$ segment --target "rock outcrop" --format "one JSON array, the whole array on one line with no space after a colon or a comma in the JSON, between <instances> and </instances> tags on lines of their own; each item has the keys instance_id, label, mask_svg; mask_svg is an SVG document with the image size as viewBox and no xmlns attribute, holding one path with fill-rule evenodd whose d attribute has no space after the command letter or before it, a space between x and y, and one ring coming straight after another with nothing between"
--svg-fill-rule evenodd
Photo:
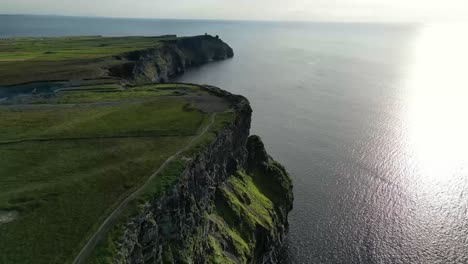
<instances>
[{"instance_id":1,"label":"rock outcrop","mask_svg":"<svg viewBox=\"0 0 468 264\"><path fill-rule=\"evenodd\" d=\"M186 37L163 41L159 41L155 47L147 49L130 52L117 57L117 59L125 61L125 62L109 69L109 75L125 79L137 83L159 82L161 83L168 82L170 78L183 73L187 68L200 65L208 62L221 60L233 57L233 49L220 39L209 35L201 35L203 36Z\"/></svg>"},{"instance_id":2,"label":"rock outcrop","mask_svg":"<svg viewBox=\"0 0 468 264\"><path fill-rule=\"evenodd\" d=\"M206 148L186 163L185 169L175 185L158 198L146 202L141 213L128 219L123 226L121 234L115 241L115 253L112 259L112 263L277 263L278 255L288 227L287 214L292 208L293 197L291 180L283 167L272 159L266 152L262 142L258 136L249 136L251 117L251 109L247 100L240 96L235 96L214 87L207 87L213 92L223 96L232 103L235 114L235 121L225 127Z\"/></svg>"}]
</instances>

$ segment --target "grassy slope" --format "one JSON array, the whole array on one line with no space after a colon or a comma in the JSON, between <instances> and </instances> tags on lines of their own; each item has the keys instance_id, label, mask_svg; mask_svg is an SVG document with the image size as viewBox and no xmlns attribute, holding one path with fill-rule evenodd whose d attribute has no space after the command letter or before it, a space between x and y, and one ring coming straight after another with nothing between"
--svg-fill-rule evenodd
<instances>
[{"instance_id":1,"label":"grassy slope","mask_svg":"<svg viewBox=\"0 0 468 264\"><path fill-rule=\"evenodd\" d=\"M113 57L131 51L157 47L160 41L175 37L127 37L117 38L95 37L66 37L61 38L21 38L0 40L0 89L8 89L2 86L40 81L73 80L50 97L43 94L19 96L11 103L20 105L0 105L0 213L11 210L19 212L18 218L8 223L0 223L0 263L63 263L70 262L105 218L118 203L140 186L165 160L188 142L209 119L208 115L196 109L183 95L196 95L203 94L196 85L163 84L124 88L120 79L103 78L103 69L113 65L126 63ZM179 174L169 170L154 179L145 195L156 196L176 181ZM203 148L230 117L230 113L219 113L212 131L202 138L198 144L183 155L189 156ZM170 168L183 166L179 158Z\"/></svg>"},{"instance_id":2,"label":"grassy slope","mask_svg":"<svg viewBox=\"0 0 468 264\"><path fill-rule=\"evenodd\" d=\"M165 138L161 139L150 139L91 140L86 142L34 143L23 144L1 148L0 155L7 158L1 160L1 201L4 208L17 209L20 213L19 219L0 226L1 239L0 246L2 252L0 259L0 263L63 263L73 257L84 242L85 238L91 235L97 224L116 202L143 182L145 178L163 162L168 155L174 152L187 141L183 138Z\"/></svg>"},{"instance_id":3,"label":"grassy slope","mask_svg":"<svg viewBox=\"0 0 468 264\"><path fill-rule=\"evenodd\" d=\"M256 241L256 231L260 226L267 230L271 230L273 227L272 217L274 213L272 201L265 196L255 183L252 176L247 174L243 171L238 171L236 175L230 177L226 185L219 189L216 199L216 207L217 213L210 216L212 220L217 226L219 230L218 237L210 236L210 245L213 251L209 258L211 262L218 263L234 263L221 249L220 240L228 241L234 246L233 249L241 263L248 263L248 259L252 256Z\"/></svg>"},{"instance_id":4,"label":"grassy slope","mask_svg":"<svg viewBox=\"0 0 468 264\"><path fill-rule=\"evenodd\" d=\"M63 37L61 38L22 38L6 39L0 40L0 85L6 85L43 80L64 80L90 78L98 78L102 76L102 68L112 65L123 63L111 57L127 52L153 47L157 47L159 41L171 39L175 37L120 37L116 38L104 37Z\"/></svg>"},{"instance_id":5,"label":"grassy slope","mask_svg":"<svg viewBox=\"0 0 468 264\"><path fill-rule=\"evenodd\" d=\"M48 101L48 102L59 103L71 103L84 102L88 103L104 101L112 101L126 99L140 99L165 95L183 95L186 91L193 92L198 91L198 88L190 85L161 84L156 85L148 85L137 87L127 88L132 93L128 93L124 91L115 91L110 93L102 91L107 89L108 85L99 85L75 87L71 88L79 91L78 93L70 92L64 92L59 96ZM42 101L38 101L39 104Z\"/></svg>"},{"instance_id":6,"label":"grassy slope","mask_svg":"<svg viewBox=\"0 0 468 264\"><path fill-rule=\"evenodd\" d=\"M175 85L150 85L105 94L118 94L113 104L103 104L98 93L88 92L97 104L81 104L77 107L66 104L49 105L45 103L31 105L31 108L0 107L0 142L29 139L53 139L48 141L0 144L0 210L19 210L19 218L12 222L0 225L0 263L62 263L71 260L85 242L116 203L139 186L168 157L185 145L207 119L208 115L192 108L183 96L160 96L167 92L174 93ZM82 92L67 92L49 100L56 103L68 95L66 102L80 103ZM153 192L174 182L174 177L155 179ZM125 100L140 92L154 93L136 100ZM196 87L188 86L179 89L182 94L188 91L196 91ZM200 141L205 144L213 137L211 133ZM212 129L221 129L220 124ZM220 114L222 122L224 114ZM112 138L123 136L127 138Z\"/></svg>"},{"instance_id":7,"label":"grassy slope","mask_svg":"<svg viewBox=\"0 0 468 264\"><path fill-rule=\"evenodd\" d=\"M187 103L182 99L175 97L161 97L156 99L118 105L109 105L93 107L54 109L44 109L5 111L0 111L0 142L16 140L57 138L96 137L149 136L166 136L170 135L179 136L191 136L200 123L200 114L195 111L181 111Z\"/></svg>"},{"instance_id":8,"label":"grassy slope","mask_svg":"<svg viewBox=\"0 0 468 264\"><path fill-rule=\"evenodd\" d=\"M179 176L184 172L186 160L183 157L191 157L204 150L208 144L212 142L218 133L234 121L235 116L233 112L226 112L222 113L218 113L214 124L208 132L203 136L189 149L181 154L178 158L173 161L161 172L160 176L154 179L144 191L139 199L140 200L135 200L120 218L117 225L109 232L106 239L98 244L93 254L90 258L89 263L96 264L102 264L111 263L115 256L116 251L116 247L115 243L118 242L122 235L122 228L130 217L141 212L141 205L152 199L159 197L163 192L172 186L177 183Z\"/></svg>"}]
</instances>

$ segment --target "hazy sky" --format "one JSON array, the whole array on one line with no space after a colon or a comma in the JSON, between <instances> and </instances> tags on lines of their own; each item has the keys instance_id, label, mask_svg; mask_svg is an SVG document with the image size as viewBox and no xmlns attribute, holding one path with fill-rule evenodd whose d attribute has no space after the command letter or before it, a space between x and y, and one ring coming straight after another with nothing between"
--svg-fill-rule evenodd
<instances>
[{"instance_id":1,"label":"hazy sky","mask_svg":"<svg viewBox=\"0 0 468 264\"><path fill-rule=\"evenodd\" d=\"M0 13L79 15L92 16L158 18L177 18L255 20L292 20L349 21L427 21L468 20L468 0L173 0L169 1L155 0L0 0Z\"/></svg>"}]
</instances>

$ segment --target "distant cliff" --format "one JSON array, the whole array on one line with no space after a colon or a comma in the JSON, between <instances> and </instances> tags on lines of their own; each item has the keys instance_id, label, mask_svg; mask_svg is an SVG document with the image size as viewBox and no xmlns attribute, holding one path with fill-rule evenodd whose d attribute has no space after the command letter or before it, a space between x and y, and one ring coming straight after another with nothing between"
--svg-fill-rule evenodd
<instances>
[{"instance_id":1,"label":"distant cliff","mask_svg":"<svg viewBox=\"0 0 468 264\"><path fill-rule=\"evenodd\" d=\"M117 59L127 62L110 68L108 73L112 76L126 79L136 83L159 82L168 82L170 78L178 75L184 72L187 68L200 65L208 62L221 60L233 57L233 49L217 37L209 35L201 35L203 36L186 37L160 41L152 48L135 51L116 56Z\"/></svg>"},{"instance_id":2,"label":"distant cliff","mask_svg":"<svg viewBox=\"0 0 468 264\"><path fill-rule=\"evenodd\" d=\"M286 235L288 225L287 216L292 207L293 198L291 181L284 168L267 154L262 142L258 136L249 136L251 117L251 109L247 100L240 96L235 96L214 87L208 87L212 92L221 94L234 104L235 120L221 132L216 137L204 150L190 160L176 185L159 198L147 201L142 212L128 220L123 226L122 234L114 242L115 252L111 263L278 263L278 254Z\"/></svg>"}]
</instances>

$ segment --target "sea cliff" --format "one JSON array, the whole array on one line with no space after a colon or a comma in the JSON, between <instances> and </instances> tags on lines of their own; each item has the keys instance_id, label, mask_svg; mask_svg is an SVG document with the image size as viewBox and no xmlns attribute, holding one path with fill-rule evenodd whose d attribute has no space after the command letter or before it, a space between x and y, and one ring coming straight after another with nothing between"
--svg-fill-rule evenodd
<instances>
[{"instance_id":1,"label":"sea cliff","mask_svg":"<svg viewBox=\"0 0 468 264\"><path fill-rule=\"evenodd\" d=\"M1 123L5 133L0 134L0 176L0 222L0 263L276 263L288 228L287 216L292 207L292 183L284 168L268 155L259 136L250 136L251 108L247 99L211 86L167 82L190 67L232 57L234 51L217 36L203 35L192 37L161 36L157 37L122 37L112 38L96 36L80 37L10 39L0 41L0 84ZM11 56L10 50L19 51Z\"/></svg>"},{"instance_id":2,"label":"sea cliff","mask_svg":"<svg viewBox=\"0 0 468 264\"><path fill-rule=\"evenodd\" d=\"M136 83L159 82L168 82L171 78L183 73L188 68L201 65L208 62L222 60L233 57L234 54L232 48L216 36L204 35L191 37L177 38L168 40L160 41L156 47L129 52L115 57L125 62L109 69L110 75L126 79Z\"/></svg>"},{"instance_id":3,"label":"sea cliff","mask_svg":"<svg viewBox=\"0 0 468 264\"><path fill-rule=\"evenodd\" d=\"M232 48L218 37L206 34L192 37L179 37L172 35L153 37L109 37L93 36L50 38L34 38L6 39L0 40L0 89L21 84L42 82L63 82L65 86L81 84L83 80L117 79L127 82L147 83L152 82L168 82L170 78L182 73L188 68L210 62L230 58L234 55Z\"/></svg>"},{"instance_id":4,"label":"sea cliff","mask_svg":"<svg viewBox=\"0 0 468 264\"><path fill-rule=\"evenodd\" d=\"M291 180L283 167L268 155L259 136L249 136L251 117L251 109L248 100L213 87L206 87L213 92L221 95L232 103L235 115L234 121L218 134L213 141L194 157L187 157L188 161L177 183L157 199L147 200L139 214L128 219L121 227L121 235L113 239L114 254L111 263L277 263L279 252L286 235L288 225L287 214L292 208L293 197Z\"/></svg>"}]
</instances>

